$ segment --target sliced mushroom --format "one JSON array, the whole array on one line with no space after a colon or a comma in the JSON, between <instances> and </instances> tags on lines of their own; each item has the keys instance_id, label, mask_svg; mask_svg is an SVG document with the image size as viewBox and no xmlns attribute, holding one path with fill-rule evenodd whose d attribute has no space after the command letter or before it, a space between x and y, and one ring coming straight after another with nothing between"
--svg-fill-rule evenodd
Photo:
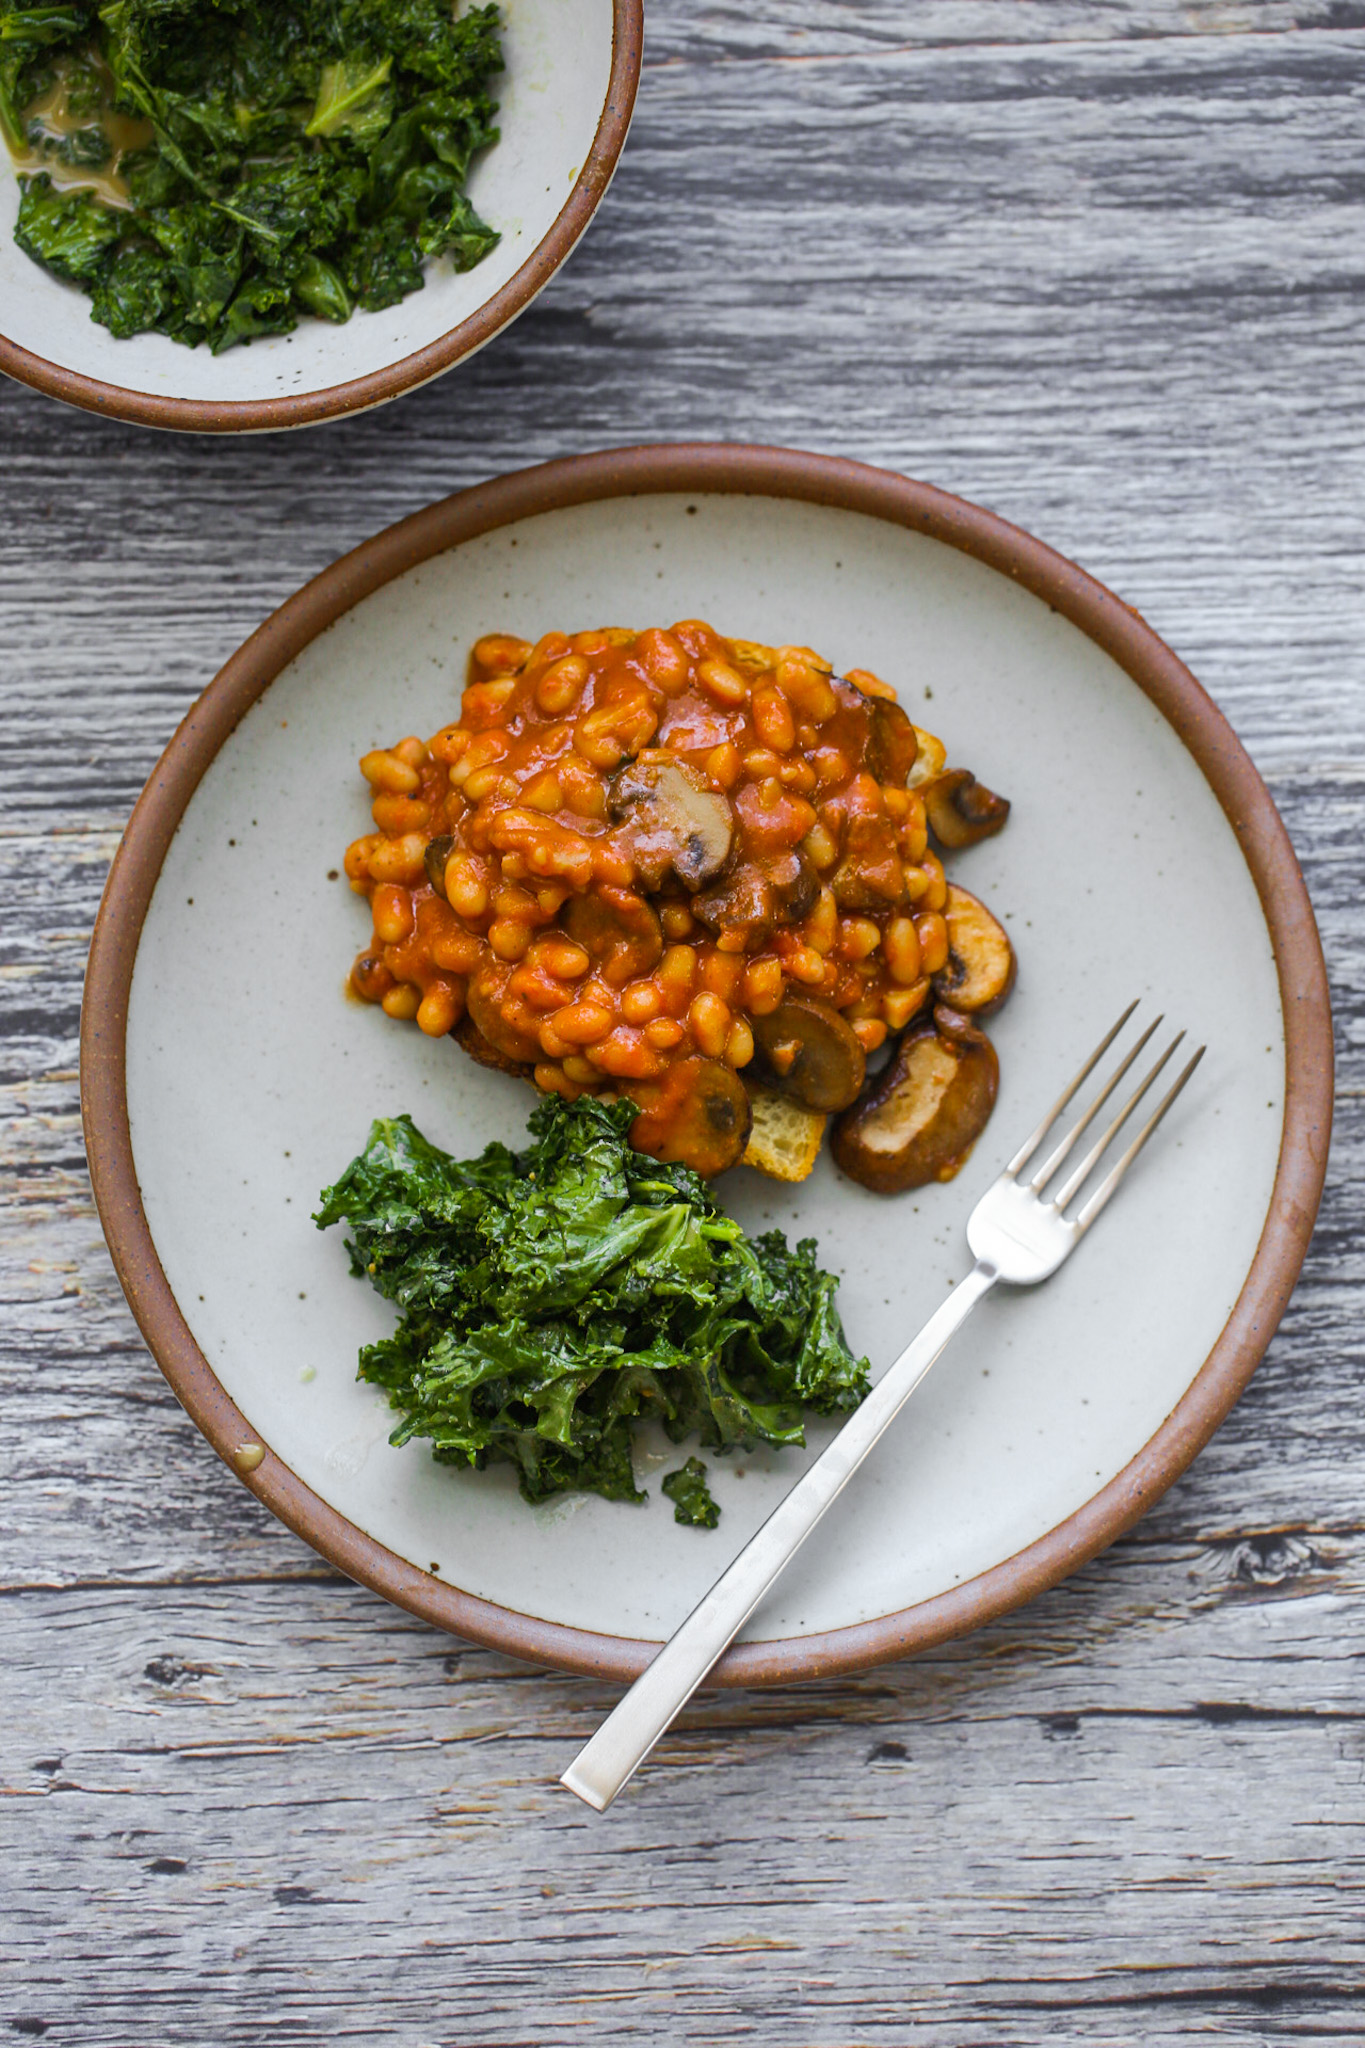
<instances>
[{"instance_id":1,"label":"sliced mushroom","mask_svg":"<svg viewBox=\"0 0 1365 2048\"><path fill-rule=\"evenodd\" d=\"M455 843L452 835L443 835L430 841L425 850L424 861L428 882L437 895L444 899L446 895L444 876L445 867Z\"/></svg>"},{"instance_id":2,"label":"sliced mushroom","mask_svg":"<svg viewBox=\"0 0 1365 2048\"><path fill-rule=\"evenodd\" d=\"M684 1163L705 1177L713 1177L739 1161L748 1138L751 1116L748 1094L738 1076L722 1062L693 1055L669 1068L660 1081L628 1083L629 1094L642 1111L631 1128L631 1143L663 1161Z\"/></svg>"},{"instance_id":3,"label":"sliced mushroom","mask_svg":"<svg viewBox=\"0 0 1365 2048\"><path fill-rule=\"evenodd\" d=\"M634 891L610 885L597 885L591 894L570 896L559 919L567 935L584 947L610 984L618 986L650 972L662 956L664 941L658 916L646 900Z\"/></svg>"},{"instance_id":4,"label":"sliced mushroom","mask_svg":"<svg viewBox=\"0 0 1365 2048\"><path fill-rule=\"evenodd\" d=\"M871 1082L861 1101L835 1123L832 1147L836 1162L849 1177L878 1193L896 1193L934 1181L950 1180L962 1166L990 1116L998 1085L998 1060L989 1039L965 1016L940 1004L930 1016L905 1033L890 1064Z\"/></svg>"},{"instance_id":5,"label":"sliced mushroom","mask_svg":"<svg viewBox=\"0 0 1365 2048\"><path fill-rule=\"evenodd\" d=\"M1017 965L1013 948L1003 927L980 900L954 883L949 886L945 914L949 937L948 964L933 978L936 997L954 1009L979 1016L997 1009L1013 987Z\"/></svg>"},{"instance_id":6,"label":"sliced mushroom","mask_svg":"<svg viewBox=\"0 0 1365 2048\"><path fill-rule=\"evenodd\" d=\"M753 1019L751 1027L760 1060L755 1076L814 1110L828 1113L844 1109L856 1100L865 1076L865 1050L845 1018L832 1005L813 996L789 993L772 1013Z\"/></svg>"},{"instance_id":7,"label":"sliced mushroom","mask_svg":"<svg viewBox=\"0 0 1365 2048\"><path fill-rule=\"evenodd\" d=\"M799 923L812 911L820 892L819 875L807 858L794 848L760 861L744 861L706 892L692 899L692 913L714 932L743 930L754 940L765 938L778 926Z\"/></svg>"},{"instance_id":8,"label":"sliced mushroom","mask_svg":"<svg viewBox=\"0 0 1365 2048\"><path fill-rule=\"evenodd\" d=\"M502 1014L501 1002L510 974L505 968L477 974L469 983L467 991L467 1017L452 1034L470 1055L481 1064L514 1074L527 1074L542 1055L537 1041L511 1024Z\"/></svg>"},{"instance_id":9,"label":"sliced mushroom","mask_svg":"<svg viewBox=\"0 0 1365 2048\"><path fill-rule=\"evenodd\" d=\"M888 817L859 815L849 819L842 858L832 877L831 887L840 909L852 911L883 911L906 900L905 876L894 826Z\"/></svg>"},{"instance_id":10,"label":"sliced mushroom","mask_svg":"<svg viewBox=\"0 0 1365 2048\"><path fill-rule=\"evenodd\" d=\"M726 795L709 787L700 773L685 763L638 760L623 767L612 780L610 800L612 815L626 824L636 869L648 888L657 889L670 869L686 887L696 890L721 873L730 854L734 828L733 814Z\"/></svg>"},{"instance_id":11,"label":"sliced mushroom","mask_svg":"<svg viewBox=\"0 0 1365 2048\"><path fill-rule=\"evenodd\" d=\"M940 844L946 849L955 850L972 845L1000 831L1008 818L1011 803L980 784L968 770L956 769L941 775L922 787L929 825Z\"/></svg>"},{"instance_id":12,"label":"sliced mushroom","mask_svg":"<svg viewBox=\"0 0 1365 2048\"><path fill-rule=\"evenodd\" d=\"M871 728L866 760L868 770L880 784L903 788L914 767L919 749L916 729L902 708L889 700L875 698L870 700Z\"/></svg>"}]
</instances>

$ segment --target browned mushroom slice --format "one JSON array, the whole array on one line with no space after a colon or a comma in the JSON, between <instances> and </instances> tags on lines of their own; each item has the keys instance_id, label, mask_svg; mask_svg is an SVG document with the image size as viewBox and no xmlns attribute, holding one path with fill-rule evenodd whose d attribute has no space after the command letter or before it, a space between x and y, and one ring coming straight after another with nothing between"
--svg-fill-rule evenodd
<instances>
[{"instance_id":1,"label":"browned mushroom slice","mask_svg":"<svg viewBox=\"0 0 1365 2048\"><path fill-rule=\"evenodd\" d=\"M767 937L777 926L799 923L813 910L820 891L819 875L801 852L791 849L759 861L742 862L704 893L693 898L691 906L694 915L714 932L743 931L758 942Z\"/></svg>"},{"instance_id":2,"label":"browned mushroom slice","mask_svg":"<svg viewBox=\"0 0 1365 2048\"><path fill-rule=\"evenodd\" d=\"M903 788L919 754L916 729L902 708L887 700L871 699L871 730L866 759L867 768L880 784Z\"/></svg>"},{"instance_id":3,"label":"browned mushroom slice","mask_svg":"<svg viewBox=\"0 0 1365 2048\"><path fill-rule=\"evenodd\" d=\"M904 869L899 853L895 828L886 816L855 816L849 820L843 856L832 878L832 890L840 909L855 911L883 911L906 900Z\"/></svg>"},{"instance_id":4,"label":"browned mushroom slice","mask_svg":"<svg viewBox=\"0 0 1365 2048\"><path fill-rule=\"evenodd\" d=\"M444 876L445 866L455 843L452 835L443 835L430 841L425 849L424 862L428 882L437 895L444 899L446 895Z\"/></svg>"},{"instance_id":5,"label":"browned mushroom slice","mask_svg":"<svg viewBox=\"0 0 1365 2048\"><path fill-rule=\"evenodd\" d=\"M845 1018L833 1006L816 997L789 993L772 1013L752 1019L752 1030L760 1061L758 1076L779 1090L794 1097L810 1109L828 1113L844 1109L856 1100L865 1076L865 1050Z\"/></svg>"},{"instance_id":6,"label":"browned mushroom slice","mask_svg":"<svg viewBox=\"0 0 1365 2048\"><path fill-rule=\"evenodd\" d=\"M705 1177L712 1177L738 1162L744 1150L750 1128L751 1110L747 1092L736 1074L722 1062L693 1055L669 1068L659 1081L628 1083L629 1094L642 1111L631 1127L631 1143L663 1161L684 1163Z\"/></svg>"},{"instance_id":7,"label":"browned mushroom slice","mask_svg":"<svg viewBox=\"0 0 1365 2048\"><path fill-rule=\"evenodd\" d=\"M966 1017L942 1005L903 1036L892 1061L872 1082L860 1102L837 1121L831 1145L836 1162L847 1175L875 1192L894 1193L955 1176L990 1117L998 1085L998 1062L991 1041Z\"/></svg>"},{"instance_id":8,"label":"browned mushroom slice","mask_svg":"<svg viewBox=\"0 0 1365 2048\"><path fill-rule=\"evenodd\" d=\"M929 824L940 844L946 849L955 850L969 846L1000 831L1009 815L1010 803L980 784L969 771L958 769L949 771L924 785L922 792Z\"/></svg>"},{"instance_id":9,"label":"browned mushroom slice","mask_svg":"<svg viewBox=\"0 0 1365 2048\"><path fill-rule=\"evenodd\" d=\"M730 804L723 793L710 788L699 772L685 763L638 760L623 767L612 780L610 802L613 816L625 824L636 869L648 888L657 889L670 869L688 889L698 889L721 872L730 854L734 825Z\"/></svg>"},{"instance_id":10,"label":"browned mushroom slice","mask_svg":"<svg viewBox=\"0 0 1365 2048\"><path fill-rule=\"evenodd\" d=\"M650 972L662 956L664 941L656 911L636 892L610 885L596 886L592 894L571 897L564 906L560 921L567 934L587 950L609 983L616 987Z\"/></svg>"},{"instance_id":11,"label":"browned mushroom slice","mask_svg":"<svg viewBox=\"0 0 1365 2048\"><path fill-rule=\"evenodd\" d=\"M949 886L945 914L949 937L948 964L933 978L936 997L954 1009L979 1016L997 1009L1013 987L1016 970L1015 954L1005 930L980 900L954 883Z\"/></svg>"},{"instance_id":12,"label":"browned mushroom slice","mask_svg":"<svg viewBox=\"0 0 1365 2048\"><path fill-rule=\"evenodd\" d=\"M465 1025L457 1026L454 1035L469 1053L482 1064L515 1073L527 1073L542 1055L537 1041L508 1021L502 1014L501 1000L511 973L505 967L482 971L470 980L467 991L467 1025L472 1025L473 1039L463 1035ZM484 1045L493 1053L492 1059L484 1056Z\"/></svg>"}]
</instances>

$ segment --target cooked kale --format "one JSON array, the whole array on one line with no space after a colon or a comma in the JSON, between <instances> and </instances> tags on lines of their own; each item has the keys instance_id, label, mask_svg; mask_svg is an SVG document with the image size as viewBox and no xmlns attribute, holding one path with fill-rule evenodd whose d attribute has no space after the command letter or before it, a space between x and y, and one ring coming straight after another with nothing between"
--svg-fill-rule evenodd
<instances>
[{"instance_id":1,"label":"cooked kale","mask_svg":"<svg viewBox=\"0 0 1365 2048\"><path fill-rule=\"evenodd\" d=\"M721 1511L711 1495L707 1484L708 1468L701 1460L691 1456L682 1467L666 1475L661 1483L664 1494L674 1502L674 1520L679 1524L709 1528L717 1526Z\"/></svg>"},{"instance_id":2,"label":"cooked kale","mask_svg":"<svg viewBox=\"0 0 1365 2048\"><path fill-rule=\"evenodd\" d=\"M355 306L382 309L422 286L425 261L441 255L462 271L476 265L498 241L464 194L471 159L498 136L487 81L502 67L497 5L476 6L457 20L450 0L116 0L34 8L0 0L0 126L11 149L67 169L118 175L130 204L112 206L98 190L58 187L45 170L24 176L16 239L30 257L91 293L93 317L121 337L150 329L217 352L257 335L290 331L303 313L344 322ZM30 113L56 98L61 119Z\"/></svg>"},{"instance_id":3,"label":"cooked kale","mask_svg":"<svg viewBox=\"0 0 1365 2048\"><path fill-rule=\"evenodd\" d=\"M515 1464L524 1498L534 1503L568 1487L638 1502L630 1439L635 1420L655 1416L674 1442L695 1432L710 1449L803 1443L803 1409L822 1414L854 1408L867 1391L866 1362L852 1358L833 1302L837 1280L817 1266L813 1239L790 1248L779 1231L749 1241L692 1170L642 1155L626 1139L636 1113L630 1104L548 1097L531 1112L532 1147L518 1154L496 1143L475 1160L457 1161L428 1142L405 1115L373 1123L365 1150L322 1197L318 1227L347 1222L352 1268L402 1311L394 1336L361 1349L359 1377L384 1388L403 1418L390 1441L429 1437L437 1460L483 1467L495 1459Z\"/></svg>"}]
</instances>

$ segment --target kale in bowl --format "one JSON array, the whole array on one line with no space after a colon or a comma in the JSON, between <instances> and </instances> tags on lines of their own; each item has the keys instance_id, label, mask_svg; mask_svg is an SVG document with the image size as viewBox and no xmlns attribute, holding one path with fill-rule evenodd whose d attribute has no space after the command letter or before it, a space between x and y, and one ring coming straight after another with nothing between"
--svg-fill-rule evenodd
<instances>
[{"instance_id":1,"label":"kale in bowl","mask_svg":"<svg viewBox=\"0 0 1365 2048\"><path fill-rule=\"evenodd\" d=\"M422 286L425 262L439 256L470 270L499 239L478 216L465 191L471 159L498 136L487 82L502 66L497 6L477 6L457 19L449 0L111 0L32 8L0 0L0 128L23 173L16 238L29 257L90 294L93 317L120 338L150 329L217 352L257 335L289 332L303 313L344 322L355 307L382 309Z\"/></svg>"}]
</instances>

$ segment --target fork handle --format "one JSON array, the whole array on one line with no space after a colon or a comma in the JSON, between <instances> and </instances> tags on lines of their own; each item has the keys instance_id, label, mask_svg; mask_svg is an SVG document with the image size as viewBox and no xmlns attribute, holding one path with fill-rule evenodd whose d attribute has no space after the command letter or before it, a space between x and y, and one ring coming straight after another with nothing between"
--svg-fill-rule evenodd
<instances>
[{"instance_id":1,"label":"fork handle","mask_svg":"<svg viewBox=\"0 0 1365 2048\"><path fill-rule=\"evenodd\" d=\"M652 1749L930 1369L954 1333L999 1277L994 1265L980 1260L952 1292L652 1661L559 1780L597 1811L604 1811Z\"/></svg>"}]
</instances>

